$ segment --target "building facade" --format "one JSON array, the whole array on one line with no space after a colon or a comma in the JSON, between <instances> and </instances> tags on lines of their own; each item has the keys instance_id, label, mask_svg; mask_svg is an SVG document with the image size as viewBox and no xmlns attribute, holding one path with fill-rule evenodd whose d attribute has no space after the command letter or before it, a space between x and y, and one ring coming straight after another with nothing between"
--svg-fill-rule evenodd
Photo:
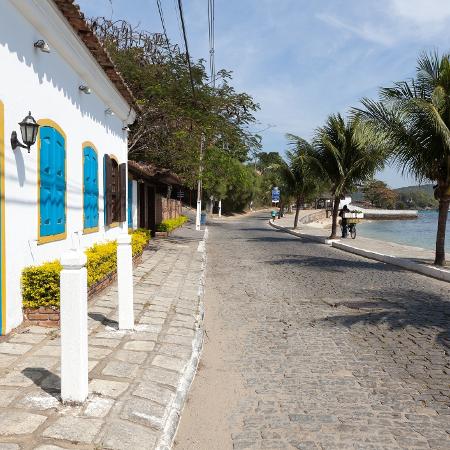
<instances>
[{"instance_id":1,"label":"building facade","mask_svg":"<svg viewBox=\"0 0 450 450\"><path fill-rule=\"evenodd\" d=\"M20 277L24 267L58 259L65 250L78 247L85 248L96 242L113 239L127 227L127 126L134 121L133 98L105 51L90 30L78 9L71 1L55 0L2 0L0 21L0 59L2 63L0 90L0 185L1 269L0 330L3 335L22 322L22 307ZM24 148L11 148L11 133L15 130L20 141L21 135L18 123L30 112L39 125L37 140L28 153Z\"/></svg>"},{"instance_id":2,"label":"building facade","mask_svg":"<svg viewBox=\"0 0 450 450\"><path fill-rule=\"evenodd\" d=\"M128 178L129 187L128 192L128 219L129 227L134 229L139 228L144 228L152 231L152 235L156 230L156 226L164 220L179 217L182 212L182 206L181 199L177 199L177 193L180 192L181 184L180 178L170 170L157 167L151 164L133 161L129 161L128 166L129 173Z\"/></svg>"}]
</instances>

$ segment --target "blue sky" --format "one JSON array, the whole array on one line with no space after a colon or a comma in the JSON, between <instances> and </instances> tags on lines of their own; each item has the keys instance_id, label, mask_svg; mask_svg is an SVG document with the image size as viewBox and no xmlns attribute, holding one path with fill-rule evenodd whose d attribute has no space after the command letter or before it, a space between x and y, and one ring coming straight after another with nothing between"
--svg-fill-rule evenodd
<instances>
[{"instance_id":1,"label":"blue sky","mask_svg":"<svg viewBox=\"0 0 450 450\"><path fill-rule=\"evenodd\" d=\"M293 133L309 139L316 127L322 125L327 115L333 112L345 113L364 96L376 96L378 87L410 77L414 74L417 56L424 50L437 50L441 52L450 50L450 0L215 0L216 67L233 70L235 88L250 93L262 107L257 116L259 123L255 130L274 125L263 133L264 150L284 152L287 146L285 133ZM86 16L102 15L114 19L125 19L149 31L161 32L161 25L155 0L77 0ZM195 58L207 58L209 52L208 43L207 0L183 0L184 11L191 55ZM161 0L170 41L181 43L181 36L176 14L175 0ZM396 168L390 167L377 176L393 187L414 184L414 180L403 177Z\"/></svg>"}]
</instances>

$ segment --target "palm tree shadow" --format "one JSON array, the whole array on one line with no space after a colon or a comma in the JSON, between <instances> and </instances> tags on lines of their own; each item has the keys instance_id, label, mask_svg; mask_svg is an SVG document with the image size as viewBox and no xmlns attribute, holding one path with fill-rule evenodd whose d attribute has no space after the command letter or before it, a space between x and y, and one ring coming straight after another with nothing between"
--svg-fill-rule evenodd
<instances>
[{"instance_id":1,"label":"palm tree shadow","mask_svg":"<svg viewBox=\"0 0 450 450\"><path fill-rule=\"evenodd\" d=\"M281 255L280 259L276 259L266 262L272 265L293 265L301 267L316 268L321 271L334 272L342 273L354 269L355 271L364 270L372 270L376 269L382 272L404 271L401 268L369 260L363 260L365 261L342 258L335 258L319 256L295 255Z\"/></svg>"},{"instance_id":2,"label":"palm tree shadow","mask_svg":"<svg viewBox=\"0 0 450 450\"><path fill-rule=\"evenodd\" d=\"M359 312L359 314L347 314L337 315L323 319L326 323L334 325L342 325L349 328L359 325L375 325L386 324L390 330L397 330L412 327L420 334L430 334L430 329L437 331L436 342L446 349L450 349L450 303L444 295L431 294L416 290L399 290L394 291L390 290L388 294L384 291L371 291L372 298L367 300L345 301L337 302L336 306L342 306Z\"/></svg>"}]
</instances>

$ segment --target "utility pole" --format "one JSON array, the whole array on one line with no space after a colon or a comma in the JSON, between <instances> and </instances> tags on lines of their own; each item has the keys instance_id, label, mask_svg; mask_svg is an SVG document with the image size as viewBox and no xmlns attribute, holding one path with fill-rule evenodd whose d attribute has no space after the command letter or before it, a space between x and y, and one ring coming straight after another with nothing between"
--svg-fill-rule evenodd
<instances>
[{"instance_id":1,"label":"utility pole","mask_svg":"<svg viewBox=\"0 0 450 450\"><path fill-rule=\"evenodd\" d=\"M196 222L196 230L198 231L201 229L200 226L202 195L202 181L203 161L204 143L205 137L203 133L202 134L201 138L200 151L200 158L199 175L197 193L197 199Z\"/></svg>"}]
</instances>

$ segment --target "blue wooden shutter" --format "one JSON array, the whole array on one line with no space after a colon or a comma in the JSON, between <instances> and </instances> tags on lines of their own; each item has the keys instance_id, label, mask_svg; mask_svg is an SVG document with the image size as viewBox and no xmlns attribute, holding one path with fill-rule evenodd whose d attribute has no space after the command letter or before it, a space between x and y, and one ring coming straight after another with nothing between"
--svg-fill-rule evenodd
<instances>
[{"instance_id":1,"label":"blue wooden shutter","mask_svg":"<svg viewBox=\"0 0 450 450\"><path fill-rule=\"evenodd\" d=\"M53 129L49 127L40 127L39 131L40 135L40 220L40 236L50 236L54 234L53 210L52 203L52 190L54 182L54 164L52 154L53 156Z\"/></svg>"},{"instance_id":2,"label":"blue wooden shutter","mask_svg":"<svg viewBox=\"0 0 450 450\"><path fill-rule=\"evenodd\" d=\"M65 199L66 191L65 164L65 142L64 138L56 129L49 127L41 127L39 131L41 144L40 147L40 213L40 236L50 236L64 233L66 222L66 203Z\"/></svg>"},{"instance_id":3,"label":"blue wooden shutter","mask_svg":"<svg viewBox=\"0 0 450 450\"><path fill-rule=\"evenodd\" d=\"M132 193L132 189L133 183L132 185L132 180L129 179L128 182L128 224L129 228L132 228L133 226L132 211L132 201L133 197Z\"/></svg>"},{"instance_id":4,"label":"blue wooden shutter","mask_svg":"<svg viewBox=\"0 0 450 450\"><path fill-rule=\"evenodd\" d=\"M60 234L65 232L66 218L65 198L66 194L65 160L66 156L65 151L65 142L63 137L57 130L53 129L54 137L54 157L55 177L55 181L53 193L54 215L54 234Z\"/></svg>"},{"instance_id":5,"label":"blue wooden shutter","mask_svg":"<svg viewBox=\"0 0 450 450\"><path fill-rule=\"evenodd\" d=\"M84 228L87 229L98 227L98 219L99 215L98 210L98 195L99 191L98 186L98 162L97 155L93 148L89 147L85 147L83 150L83 162L84 191L83 195L84 215Z\"/></svg>"}]
</instances>

